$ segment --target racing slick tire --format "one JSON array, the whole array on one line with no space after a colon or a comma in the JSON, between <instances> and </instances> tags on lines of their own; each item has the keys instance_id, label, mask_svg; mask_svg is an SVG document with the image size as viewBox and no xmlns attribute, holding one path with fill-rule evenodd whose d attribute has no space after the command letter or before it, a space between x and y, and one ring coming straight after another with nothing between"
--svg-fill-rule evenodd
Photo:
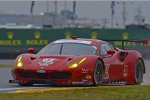
<instances>
[{"instance_id":1,"label":"racing slick tire","mask_svg":"<svg viewBox=\"0 0 150 100\"><path fill-rule=\"evenodd\" d=\"M144 67L143 62L139 59L138 59L134 66L134 84L136 85L140 85L142 83L143 79L143 74L144 70L143 72L144 68L143 70Z\"/></svg>"},{"instance_id":2,"label":"racing slick tire","mask_svg":"<svg viewBox=\"0 0 150 100\"><path fill-rule=\"evenodd\" d=\"M97 61L94 68L94 84L92 85L97 86L102 84L103 76L103 65L101 61L99 60L97 60Z\"/></svg>"}]
</instances>

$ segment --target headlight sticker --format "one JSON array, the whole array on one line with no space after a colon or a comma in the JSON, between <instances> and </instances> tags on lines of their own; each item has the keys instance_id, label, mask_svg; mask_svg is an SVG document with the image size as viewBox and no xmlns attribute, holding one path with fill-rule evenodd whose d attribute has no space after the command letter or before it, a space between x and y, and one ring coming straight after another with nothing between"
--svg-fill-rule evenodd
<instances>
[{"instance_id":1,"label":"headlight sticker","mask_svg":"<svg viewBox=\"0 0 150 100\"><path fill-rule=\"evenodd\" d=\"M87 58L83 58L75 62L68 65L68 68L74 68L78 67L81 63L85 61Z\"/></svg>"}]
</instances>

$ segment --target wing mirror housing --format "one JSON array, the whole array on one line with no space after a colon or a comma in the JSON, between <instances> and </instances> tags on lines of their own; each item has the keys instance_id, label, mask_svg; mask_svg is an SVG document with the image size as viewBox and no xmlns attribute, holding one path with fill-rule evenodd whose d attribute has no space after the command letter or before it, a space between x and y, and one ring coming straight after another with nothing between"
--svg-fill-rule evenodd
<instances>
[{"instance_id":1,"label":"wing mirror housing","mask_svg":"<svg viewBox=\"0 0 150 100\"><path fill-rule=\"evenodd\" d=\"M148 45L148 40L144 39L146 40L143 40L143 45Z\"/></svg>"},{"instance_id":2,"label":"wing mirror housing","mask_svg":"<svg viewBox=\"0 0 150 100\"><path fill-rule=\"evenodd\" d=\"M34 54L36 52L35 48L28 48L28 53Z\"/></svg>"},{"instance_id":3,"label":"wing mirror housing","mask_svg":"<svg viewBox=\"0 0 150 100\"><path fill-rule=\"evenodd\" d=\"M108 50L107 53L108 55L112 55L116 52L113 50Z\"/></svg>"}]
</instances>

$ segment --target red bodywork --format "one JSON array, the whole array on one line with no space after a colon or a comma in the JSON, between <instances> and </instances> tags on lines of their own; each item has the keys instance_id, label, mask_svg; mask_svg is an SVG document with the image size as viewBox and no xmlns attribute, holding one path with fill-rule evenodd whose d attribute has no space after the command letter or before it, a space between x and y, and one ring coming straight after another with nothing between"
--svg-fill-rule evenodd
<instances>
[{"instance_id":1,"label":"red bodywork","mask_svg":"<svg viewBox=\"0 0 150 100\"><path fill-rule=\"evenodd\" d=\"M141 59L144 65L144 62L141 55L138 51L134 50L129 50L129 51L116 48L112 50L107 51L108 55L102 56L100 53L102 48L101 47L102 44L110 44L104 41L89 39L78 39L76 40L91 41L90 45L97 47L96 54L94 55L86 55L82 56L72 55L48 55L26 54L22 54L17 57L15 62L13 66L13 81L14 81L20 84L24 84L29 82L36 83L47 83L59 85L91 85L94 83L94 79L93 75L94 71L94 67L97 60L101 60L103 64L103 83L118 81L124 82L126 84L134 84L134 66L137 60ZM68 65L77 61L81 59L86 58L87 59L78 66L79 67L73 68L68 68ZM23 67L17 67L17 63L20 56L22 56L22 59ZM50 60L51 62L45 64L41 64L45 61L43 60ZM145 72L145 65L144 67L144 74Z\"/></svg>"}]
</instances>

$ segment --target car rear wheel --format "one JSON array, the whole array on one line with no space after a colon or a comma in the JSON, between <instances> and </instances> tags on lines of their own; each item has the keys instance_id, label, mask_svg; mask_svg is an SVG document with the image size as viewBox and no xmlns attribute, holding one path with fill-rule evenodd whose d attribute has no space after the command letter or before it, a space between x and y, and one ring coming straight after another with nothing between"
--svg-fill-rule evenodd
<instances>
[{"instance_id":1,"label":"car rear wheel","mask_svg":"<svg viewBox=\"0 0 150 100\"><path fill-rule=\"evenodd\" d=\"M94 85L97 85L95 86L100 85L102 84L103 74L103 66L101 61L97 60L96 64L94 68Z\"/></svg>"},{"instance_id":2,"label":"car rear wheel","mask_svg":"<svg viewBox=\"0 0 150 100\"><path fill-rule=\"evenodd\" d=\"M143 72L144 68L143 70L144 66L143 63L140 59L138 60L137 61L134 67L134 79L135 83L134 84L138 85L142 83L143 79L143 74L144 70Z\"/></svg>"}]
</instances>

